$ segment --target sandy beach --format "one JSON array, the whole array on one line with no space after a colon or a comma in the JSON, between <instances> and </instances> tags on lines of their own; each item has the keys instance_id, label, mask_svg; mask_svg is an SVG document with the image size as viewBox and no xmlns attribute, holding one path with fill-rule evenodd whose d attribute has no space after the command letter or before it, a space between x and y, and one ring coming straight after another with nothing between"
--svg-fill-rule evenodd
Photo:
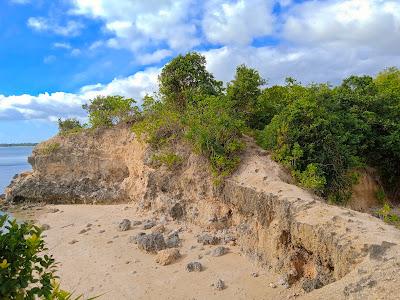
<instances>
[{"instance_id":1,"label":"sandy beach","mask_svg":"<svg viewBox=\"0 0 400 300\"><path fill-rule=\"evenodd\" d=\"M210 251L218 246L204 245L197 243L196 235L202 231L195 226L169 221L164 224L167 231L183 228L180 234L182 245L179 249L182 257L170 265L163 266L156 263L155 256L138 249L137 245L129 242L129 238L140 232L151 232L151 230L143 230L141 225L124 232L118 231L118 224L122 219L137 220L154 219L156 216L139 214L132 205L93 206L77 205L60 205L56 206L46 206L37 212L36 218L39 224L46 224L51 227L44 232L49 251L60 264L58 273L63 288L74 291L77 295L83 293L85 297L103 294L100 299L264 299L289 299L295 296L294 288L289 290L276 284L280 276L260 267L253 261L241 255L238 246L227 245L230 252L219 257L210 256ZM193 261L199 261L203 267L203 272L187 272L186 265ZM226 288L219 291L212 285L219 279L225 282Z\"/></svg>"}]
</instances>

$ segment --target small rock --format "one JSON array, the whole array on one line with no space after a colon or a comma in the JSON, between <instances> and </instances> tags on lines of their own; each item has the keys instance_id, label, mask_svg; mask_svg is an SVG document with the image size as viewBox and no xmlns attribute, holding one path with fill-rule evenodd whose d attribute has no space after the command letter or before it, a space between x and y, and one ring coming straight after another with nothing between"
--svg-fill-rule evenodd
<instances>
[{"instance_id":1,"label":"small rock","mask_svg":"<svg viewBox=\"0 0 400 300\"><path fill-rule=\"evenodd\" d=\"M196 248L195 244L194 246L193 244L190 248L190 250L192 250Z\"/></svg>"},{"instance_id":2,"label":"small rock","mask_svg":"<svg viewBox=\"0 0 400 300\"><path fill-rule=\"evenodd\" d=\"M143 224L143 229L146 230L153 228L156 224L154 221L150 220L146 220Z\"/></svg>"},{"instance_id":3,"label":"small rock","mask_svg":"<svg viewBox=\"0 0 400 300\"><path fill-rule=\"evenodd\" d=\"M55 213L59 212L59 209L55 208L51 208L50 210L49 208L49 213Z\"/></svg>"},{"instance_id":4,"label":"small rock","mask_svg":"<svg viewBox=\"0 0 400 300\"><path fill-rule=\"evenodd\" d=\"M189 262L191 263L187 264L186 269L188 272L201 272L202 270L202 264L199 262L193 261L195 262Z\"/></svg>"},{"instance_id":5,"label":"small rock","mask_svg":"<svg viewBox=\"0 0 400 300\"><path fill-rule=\"evenodd\" d=\"M115 235L114 237L113 235L113 239L115 239L119 237L119 235Z\"/></svg>"},{"instance_id":6,"label":"small rock","mask_svg":"<svg viewBox=\"0 0 400 300\"><path fill-rule=\"evenodd\" d=\"M224 281L223 281L220 279L218 279L216 283L214 285L215 288L220 291L224 289L225 289L225 285Z\"/></svg>"},{"instance_id":7,"label":"small rock","mask_svg":"<svg viewBox=\"0 0 400 300\"><path fill-rule=\"evenodd\" d=\"M198 259L202 259L203 257L203 255L199 254L198 257Z\"/></svg>"},{"instance_id":8,"label":"small rock","mask_svg":"<svg viewBox=\"0 0 400 300\"><path fill-rule=\"evenodd\" d=\"M278 279L277 284L278 285L280 285L287 289L290 288L289 279L288 281L288 276L282 276Z\"/></svg>"},{"instance_id":9,"label":"small rock","mask_svg":"<svg viewBox=\"0 0 400 300\"><path fill-rule=\"evenodd\" d=\"M165 249L167 246L164 239L163 235L158 233L152 233L150 234L138 235L136 239L137 243L139 249L152 253L156 253L161 250Z\"/></svg>"},{"instance_id":10,"label":"small rock","mask_svg":"<svg viewBox=\"0 0 400 300\"><path fill-rule=\"evenodd\" d=\"M204 245L216 245L220 243L220 238L215 236L212 236L208 234L203 234L205 235L200 235L197 240L198 242Z\"/></svg>"},{"instance_id":11,"label":"small rock","mask_svg":"<svg viewBox=\"0 0 400 300\"><path fill-rule=\"evenodd\" d=\"M107 244L109 244L113 243L113 241L107 241Z\"/></svg>"},{"instance_id":12,"label":"small rock","mask_svg":"<svg viewBox=\"0 0 400 300\"><path fill-rule=\"evenodd\" d=\"M172 263L177 260L180 256L180 253L178 249L172 248L173 249L168 249L162 250L157 253L156 262L163 266L168 265Z\"/></svg>"},{"instance_id":13,"label":"small rock","mask_svg":"<svg viewBox=\"0 0 400 300\"><path fill-rule=\"evenodd\" d=\"M185 213L184 209L181 204L177 203L175 204L174 204L170 210L170 215L173 220L181 220Z\"/></svg>"},{"instance_id":14,"label":"small rock","mask_svg":"<svg viewBox=\"0 0 400 300\"><path fill-rule=\"evenodd\" d=\"M79 241L77 240L73 239L75 240L70 241L69 244L71 244L71 245L76 243Z\"/></svg>"},{"instance_id":15,"label":"small rock","mask_svg":"<svg viewBox=\"0 0 400 300\"><path fill-rule=\"evenodd\" d=\"M130 220L126 219L124 219L119 223L118 228L118 230L121 231L126 231L130 229L131 225L131 224Z\"/></svg>"},{"instance_id":16,"label":"small rock","mask_svg":"<svg viewBox=\"0 0 400 300\"><path fill-rule=\"evenodd\" d=\"M211 256L216 257L222 256L223 255L227 253L228 252L228 248L226 248L221 246L216 248L211 251Z\"/></svg>"},{"instance_id":17,"label":"small rock","mask_svg":"<svg viewBox=\"0 0 400 300\"><path fill-rule=\"evenodd\" d=\"M88 228L92 226L92 225L93 224L89 223L85 226Z\"/></svg>"},{"instance_id":18,"label":"small rock","mask_svg":"<svg viewBox=\"0 0 400 300\"><path fill-rule=\"evenodd\" d=\"M87 230L86 229L82 229L78 234L82 234L87 232Z\"/></svg>"},{"instance_id":19,"label":"small rock","mask_svg":"<svg viewBox=\"0 0 400 300\"><path fill-rule=\"evenodd\" d=\"M104 233L106 231L104 230L100 230L99 233Z\"/></svg>"},{"instance_id":20,"label":"small rock","mask_svg":"<svg viewBox=\"0 0 400 300\"><path fill-rule=\"evenodd\" d=\"M140 232L140 233L134 236L132 236L130 237L128 242L131 243L137 244L137 241L139 237L146 235L146 233L142 232Z\"/></svg>"},{"instance_id":21,"label":"small rock","mask_svg":"<svg viewBox=\"0 0 400 300\"><path fill-rule=\"evenodd\" d=\"M275 289L277 286L277 285L273 283L269 283L269 285L270 287Z\"/></svg>"},{"instance_id":22,"label":"small rock","mask_svg":"<svg viewBox=\"0 0 400 300\"><path fill-rule=\"evenodd\" d=\"M153 227L152 230L153 233L164 233L166 229L165 229L164 225L160 225Z\"/></svg>"},{"instance_id":23,"label":"small rock","mask_svg":"<svg viewBox=\"0 0 400 300\"><path fill-rule=\"evenodd\" d=\"M50 225L46 224L42 224L41 227L42 231L49 230L50 229Z\"/></svg>"},{"instance_id":24,"label":"small rock","mask_svg":"<svg viewBox=\"0 0 400 300\"><path fill-rule=\"evenodd\" d=\"M140 221L132 221L131 226L137 226L142 224L142 222Z\"/></svg>"},{"instance_id":25,"label":"small rock","mask_svg":"<svg viewBox=\"0 0 400 300\"><path fill-rule=\"evenodd\" d=\"M258 273L254 272L251 274L251 276L256 278L260 275Z\"/></svg>"},{"instance_id":26,"label":"small rock","mask_svg":"<svg viewBox=\"0 0 400 300\"><path fill-rule=\"evenodd\" d=\"M166 238L166 244L168 248L173 248L180 247L181 243L179 236L179 235L176 231L172 233Z\"/></svg>"}]
</instances>

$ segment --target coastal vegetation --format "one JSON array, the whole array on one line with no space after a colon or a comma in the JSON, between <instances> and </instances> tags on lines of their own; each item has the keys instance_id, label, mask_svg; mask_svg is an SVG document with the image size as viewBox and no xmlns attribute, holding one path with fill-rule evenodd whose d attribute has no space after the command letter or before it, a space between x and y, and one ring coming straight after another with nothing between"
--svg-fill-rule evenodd
<instances>
[{"instance_id":1,"label":"coastal vegetation","mask_svg":"<svg viewBox=\"0 0 400 300\"><path fill-rule=\"evenodd\" d=\"M242 135L253 136L260 146L270 151L272 157L288 169L298 184L313 191L334 203L345 203L351 195L351 189L359 177L359 170L367 166L375 167L381 173L383 195L399 196L400 158L400 70L393 68L385 69L374 78L370 76L350 76L336 86L326 83L304 85L292 78L287 78L284 85L268 86L257 70L243 65L237 67L234 79L225 85L206 70L206 59L198 53L192 52L185 55L180 55L164 66L159 77L159 93L145 96L141 107L137 106L135 100L119 96L98 96L83 107L88 111L89 128L108 127L122 123L132 124L134 132L156 150L168 149L179 140L186 140L193 146L193 150L207 157L217 184L234 171L240 163L240 154L245 146ZM79 129L83 127L74 121L60 125L60 131ZM171 156L159 157L170 165L175 165L175 159Z\"/></svg>"}]
</instances>

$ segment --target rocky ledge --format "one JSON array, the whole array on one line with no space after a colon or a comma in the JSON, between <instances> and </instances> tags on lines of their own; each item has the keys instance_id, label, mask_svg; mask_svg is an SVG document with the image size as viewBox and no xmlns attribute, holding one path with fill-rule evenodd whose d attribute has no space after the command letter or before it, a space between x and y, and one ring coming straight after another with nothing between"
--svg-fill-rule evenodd
<instances>
[{"instance_id":1,"label":"rocky ledge","mask_svg":"<svg viewBox=\"0 0 400 300\"><path fill-rule=\"evenodd\" d=\"M58 136L37 146L29 160L34 171L18 175L6 190L6 200L10 202L87 203L134 203L143 210L151 210L162 215L168 214L174 220L192 222L215 234L215 238L234 238L244 253L261 264L282 274L282 281L286 286L299 285L307 292L309 297L333 299L395 299L398 291L397 275L400 270L400 231L370 215L326 204L311 193L291 184L291 179L279 165L272 161L268 154L249 141L239 169L221 185L216 187L208 169L208 163L202 158L193 154L185 143L177 144L172 151L183 158L182 163L173 170L153 163L154 150L139 142L128 128L115 128L65 137ZM147 245L149 238L138 237L141 244ZM212 243L212 239L206 237L204 241Z\"/></svg>"}]
</instances>

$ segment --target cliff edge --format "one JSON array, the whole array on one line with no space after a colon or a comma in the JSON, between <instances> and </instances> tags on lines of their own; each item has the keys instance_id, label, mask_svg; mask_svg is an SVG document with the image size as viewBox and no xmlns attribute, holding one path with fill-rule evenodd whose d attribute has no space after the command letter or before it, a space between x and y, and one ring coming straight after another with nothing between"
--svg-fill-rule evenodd
<instances>
[{"instance_id":1,"label":"cliff edge","mask_svg":"<svg viewBox=\"0 0 400 300\"><path fill-rule=\"evenodd\" d=\"M173 168L155 163L154 159L156 152L137 140L132 132L126 127L111 128L67 136L57 136L46 142L38 145L29 159L34 171L18 175L6 190L6 199L13 202L34 201L52 203L83 203L104 204L133 202L142 209L169 215L173 218L194 223L210 230L221 231L229 229L233 233L243 252L260 263L282 274L288 286L299 285L308 293L304 297L308 299L396 299L400 289L396 281L400 266L400 231L370 215L326 204L311 193L292 184L290 176L262 150L249 140L239 169L220 186L215 186L205 159L192 153L190 147L181 142L172 150L182 158L179 164Z\"/></svg>"}]
</instances>

